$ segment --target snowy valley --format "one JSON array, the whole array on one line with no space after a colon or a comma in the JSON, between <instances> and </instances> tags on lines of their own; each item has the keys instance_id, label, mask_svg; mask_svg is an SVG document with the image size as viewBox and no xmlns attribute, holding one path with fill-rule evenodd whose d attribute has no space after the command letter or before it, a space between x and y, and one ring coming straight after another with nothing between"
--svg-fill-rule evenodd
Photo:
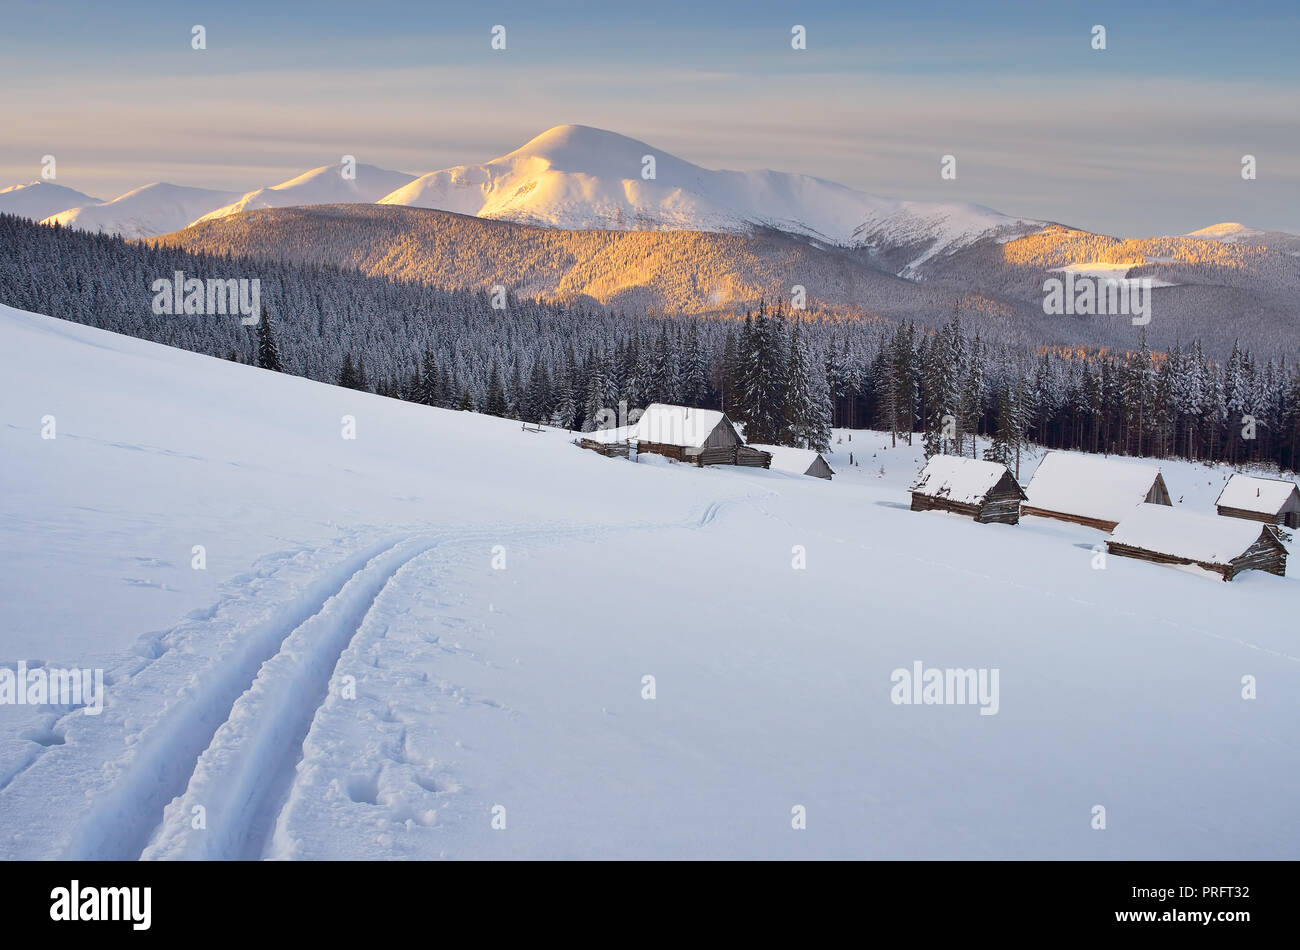
<instances>
[{"instance_id":1,"label":"snowy valley","mask_svg":"<svg viewBox=\"0 0 1300 950\"><path fill-rule=\"evenodd\" d=\"M0 855L9 858L771 857L844 858L1297 858L1300 826L1290 795L1300 776L1292 735L1300 710L1296 562L1283 578L1252 572L1227 584L1184 570L1111 556L1096 567L1102 531L1029 516L1013 527L908 509L908 488L925 461L920 440L891 447L888 433L836 429L828 457L833 482L772 471L610 459L576 448L571 432L380 398L0 306L0 625L6 632L0 666L104 669L103 713L0 704ZM892 676L915 666L998 671L997 709L895 703ZM1174 505L1210 514L1231 469L1159 460ZM1258 698L1243 699L1243 676L1258 682ZM1022 459L1023 483L1039 459Z\"/></svg>"}]
</instances>

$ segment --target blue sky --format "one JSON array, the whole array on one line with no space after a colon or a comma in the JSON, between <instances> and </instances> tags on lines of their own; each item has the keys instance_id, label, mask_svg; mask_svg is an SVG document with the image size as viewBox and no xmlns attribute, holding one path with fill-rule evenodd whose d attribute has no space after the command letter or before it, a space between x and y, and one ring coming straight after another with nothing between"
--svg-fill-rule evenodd
<instances>
[{"instance_id":1,"label":"blue sky","mask_svg":"<svg viewBox=\"0 0 1300 950\"><path fill-rule=\"evenodd\" d=\"M0 117L0 185L33 179L44 154L57 156L60 183L106 198L155 179L241 191L273 183L344 155L413 173L496 157L555 124L574 122L612 129L707 167L769 167L817 175L880 194L927 200L964 200L1116 234L1177 233L1226 219L1300 231L1300 4L1086 3L562 3L243 2L0 2ZM957 181L939 179L943 154L957 155ZM1106 26L1108 49L1094 52L1089 43L1092 25ZM1241 181L1243 154L1257 156L1259 179ZM491 51L489 30L506 25L508 50ZM790 27L807 27L808 50L790 49ZM208 50L190 49L191 25L207 28Z\"/></svg>"}]
</instances>

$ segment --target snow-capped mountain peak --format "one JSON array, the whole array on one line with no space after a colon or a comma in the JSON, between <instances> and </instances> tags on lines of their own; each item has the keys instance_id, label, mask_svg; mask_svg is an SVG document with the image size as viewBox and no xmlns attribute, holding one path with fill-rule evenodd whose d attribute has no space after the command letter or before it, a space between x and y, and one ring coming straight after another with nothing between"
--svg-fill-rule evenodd
<instances>
[{"instance_id":1,"label":"snow-capped mountain peak","mask_svg":"<svg viewBox=\"0 0 1300 950\"><path fill-rule=\"evenodd\" d=\"M1005 228L1035 229L1043 223L1014 218L971 204L909 202L879 197L812 176L766 170L737 171L705 169L636 139L583 125L561 125L542 133L515 150L482 164L457 166L427 174L381 199L379 203L407 205L569 229L746 231L769 227L844 246L913 244L927 257Z\"/></svg>"},{"instance_id":2,"label":"snow-capped mountain peak","mask_svg":"<svg viewBox=\"0 0 1300 950\"><path fill-rule=\"evenodd\" d=\"M1010 217L983 206L952 202L916 202L880 197L813 176L768 170L709 170L634 138L589 126L570 124L550 128L514 150L485 162L442 169L418 177L363 164L322 166L275 185L239 194L156 183L107 202L83 201L42 216L65 225L145 238L250 210L335 203L373 203L412 206L563 229L672 230L742 233L771 228L832 245L902 251L891 262L905 274L928 259L991 235L1016 236L1040 229L1045 222Z\"/></svg>"},{"instance_id":3,"label":"snow-capped mountain peak","mask_svg":"<svg viewBox=\"0 0 1300 950\"><path fill-rule=\"evenodd\" d=\"M203 214L198 220L210 220L249 210L280 207L342 203L373 203L394 190L411 182L415 176L366 164L351 166L337 164L318 167L281 183L246 193L237 200Z\"/></svg>"},{"instance_id":4,"label":"snow-capped mountain peak","mask_svg":"<svg viewBox=\"0 0 1300 950\"><path fill-rule=\"evenodd\" d=\"M1184 237L1198 238L1221 241L1229 243L1235 243L1262 235L1263 231L1249 227L1239 222L1222 222L1187 233Z\"/></svg>"},{"instance_id":5,"label":"snow-capped mountain peak","mask_svg":"<svg viewBox=\"0 0 1300 950\"><path fill-rule=\"evenodd\" d=\"M1228 244L1263 246L1293 256L1300 256L1300 232L1276 229L1268 230L1251 227L1238 222L1222 222L1188 233L1182 237Z\"/></svg>"},{"instance_id":6,"label":"snow-capped mountain peak","mask_svg":"<svg viewBox=\"0 0 1300 950\"><path fill-rule=\"evenodd\" d=\"M100 203L101 199L95 198L73 189L44 180L37 179L28 183L0 188L0 212L37 220L41 220L64 210L87 204Z\"/></svg>"},{"instance_id":7,"label":"snow-capped mountain peak","mask_svg":"<svg viewBox=\"0 0 1300 950\"><path fill-rule=\"evenodd\" d=\"M176 185L165 182L155 182L127 192L110 201L88 204L66 210L49 217L45 220L80 229L120 235L127 238L149 237L183 228L202 214L233 199L235 193Z\"/></svg>"}]
</instances>

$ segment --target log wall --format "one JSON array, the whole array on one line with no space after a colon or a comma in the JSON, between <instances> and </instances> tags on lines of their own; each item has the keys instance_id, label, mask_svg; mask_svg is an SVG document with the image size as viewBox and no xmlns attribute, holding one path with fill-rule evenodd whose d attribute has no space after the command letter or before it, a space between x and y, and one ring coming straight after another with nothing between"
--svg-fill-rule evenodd
<instances>
[{"instance_id":1,"label":"log wall","mask_svg":"<svg viewBox=\"0 0 1300 950\"><path fill-rule=\"evenodd\" d=\"M1109 553L1148 561L1154 563L1173 565L1194 565L1222 576L1226 582L1246 570L1259 570L1285 577L1286 552L1279 543L1262 537L1243 554L1226 564L1218 564L1154 552L1144 549L1111 541L1106 542Z\"/></svg>"},{"instance_id":2,"label":"log wall","mask_svg":"<svg viewBox=\"0 0 1300 950\"><path fill-rule=\"evenodd\" d=\"M1220 516L1229 517L1260 522L1267 524L1280 524L1282 519L1277 515L1218 505L1216 510Z\"/></svg>"},{"instance_id":3,"label":"log wall","mask_svg":"<svg viewBox=\"0 0 1300 950\"><path fill-rule=\"evenodd\" d=\"M690 458L699 466L716 465L737 465L753 467L770 468L771 454L741 444L727 447L707 447Z\"/></svg>"},{"instance_id":4,"label":"log wall","mask_svg":"<svg viewBox=\"0 0 1300 950\"><path fill-rule=\"evenodd\" d=\"M580 439L579 444L582 448L590 450L607 457L615 457L630 458L630 445L626 442L605 443L586 439Z\"/></svg>"},{"instance_id":5,"label":"log wall","mask_svg":"<svg viewBox=\"0 0 1300 950\"><path fill-rule=\"evenodd\" d=\"M947 511L971 518L980 523L993 523L1018 524L1020 513L1020 497L1018 493L1006 493L996 497L991 493L979 504L957 502L950 499L934 497L918 492L912 492L911 510L917 511L934 510Z\"/></svg>"}]
</instances>

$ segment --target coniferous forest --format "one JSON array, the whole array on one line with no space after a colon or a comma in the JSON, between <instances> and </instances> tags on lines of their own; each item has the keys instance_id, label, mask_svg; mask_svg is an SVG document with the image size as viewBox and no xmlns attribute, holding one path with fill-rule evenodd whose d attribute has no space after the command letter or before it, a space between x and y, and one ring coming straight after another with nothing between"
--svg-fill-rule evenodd
<instances>
[{"instance_id":1,"label":"coniferous forest","mask_svg":"<svg viewBox=\"0 0 1300 950\"><path fill-rule=\"evenodd\" d=\"M394 398L583 430L594 428L599 410L635 409L657 401L721 409L745 424L748 441L825 447L832 426L873 427L910 441L918 432L925 452L974 453L976 434L989 443L983 454L1016 468L1021 448L1029 443L1097 452L1297 467L1300 457L1300 367L1253 352L1243 340L1226 360L1209 359L1194 338L1161 353L1141 343L1132 351L1026 347L994 318L956 313L937 331L910 322L864 321L761 304L730 319L626 313L585 304L563 305L508 296L501 307L484 291L453 290L368 276L332 267L189 253L0 216L0 303L165 344ZM155 315L151 282L180 270L185 276L260 279L263 319L246 327L235 316Z\"/></svg>"}]
</instances>

